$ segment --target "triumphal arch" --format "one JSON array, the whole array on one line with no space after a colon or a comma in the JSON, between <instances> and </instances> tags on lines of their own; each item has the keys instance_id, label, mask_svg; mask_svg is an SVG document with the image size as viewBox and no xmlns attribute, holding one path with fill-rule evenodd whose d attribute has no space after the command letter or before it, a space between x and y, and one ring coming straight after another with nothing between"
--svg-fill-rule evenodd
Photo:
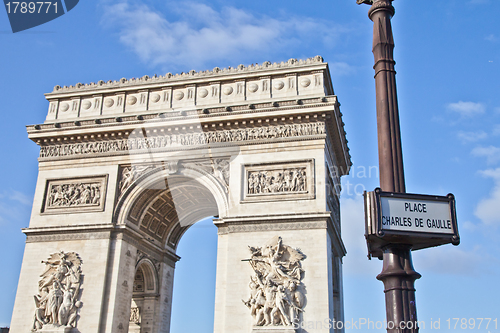
<instances>
[{"instance_id":1,"label":"triumphal arch","mask_svg":"<svg viewBox=\"0 0 500 333\"><path fill-rule=\"evenodd\" d=\"M179 258L176 249L180 239L189 227L203 218L213 216L218 234L214 333L278 332L342 332L330 322L343 320L342 278L341 261L346 252L341 239L339 203L340 177L347 174L351 164L339 104L333 90L328 66L320 56L309 59L204 71L83 84L56 88L45 96L50 104L45 123L26 127L30 138L40 146L39 172L29 228L24 229L26 245L11 326L11 333L46 332L118 333L133 332L150 333L169 332L175 266Z\"/></svg>"}]
</instances>

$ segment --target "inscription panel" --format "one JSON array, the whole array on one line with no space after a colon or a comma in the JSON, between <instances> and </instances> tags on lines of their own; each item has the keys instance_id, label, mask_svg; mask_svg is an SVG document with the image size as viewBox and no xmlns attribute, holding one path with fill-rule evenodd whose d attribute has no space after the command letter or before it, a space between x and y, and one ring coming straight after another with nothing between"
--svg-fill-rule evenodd
<instances>
[{"instance_id":1,"label":"inscription panel","mask_svg":"<svg viewBox=\"0 0 500 333\"><path fill-rule=\"evenodd\" d=\"M258 164L250 164L244 165L244 190L242 202L272 201L281 200L315 199L314 182L314 159L298 161L288 161Z\"/></svg>"},{"instance_id":2,"label":"inscription panel","mask_svg":"<svg viewBox=\"0 0 500 333\"><path fill-rule=\"evenodd\" d=\"M41 213L48 214L73 213L80 212L103 211L106 193L107 183L107 175L96 176L83 178L63 179L59 179L47 180L46 191L44 201L42 205Z\"/></svg>"}]
</instances>

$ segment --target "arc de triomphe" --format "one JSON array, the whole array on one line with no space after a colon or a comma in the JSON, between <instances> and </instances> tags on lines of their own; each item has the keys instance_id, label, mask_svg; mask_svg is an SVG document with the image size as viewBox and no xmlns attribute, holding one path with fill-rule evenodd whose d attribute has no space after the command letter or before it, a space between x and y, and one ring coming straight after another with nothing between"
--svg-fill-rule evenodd
<instances>
[{"instance_id":1,"label":"arc de triomphe","mask_svg":"<svg viewBox=\"0 0 500 333\"><path fill-rule=\"evenodd\" d=\"M310 59L205 71L58 87L46 95L50 107L44 124L27 126L29 138L40 146L39 172L29 227L23 230L27 238L11 326L11 333L44 332L169 332L176 250L180 238L191 225L205 217L214 216L218 237L214 333L261 332L343 332L327 326L330 321L343 321L342 259L346 252L341 238L339 205L340 177L348 173L351 164L339 104L333 90L328 66L320 56Z\"/></svg>"}]
</instances>

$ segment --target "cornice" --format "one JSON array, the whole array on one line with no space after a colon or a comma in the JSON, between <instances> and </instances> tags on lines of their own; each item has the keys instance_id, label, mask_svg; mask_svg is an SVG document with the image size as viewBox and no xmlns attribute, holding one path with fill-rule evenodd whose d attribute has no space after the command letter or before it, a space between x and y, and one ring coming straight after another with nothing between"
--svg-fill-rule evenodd
<instances>
[{"instance_id":1,"label":"cornice","mask_svg":"<svg viewBox=\"0 0 500 333\"><path fill-rule=\"evenodd\" d=\"M272 64L267 62L261 65L242 66L220 70L186 73L182 74L150 77L146 76L140 79L101 82L84 85L80 84L63 88L56 86L55 91L45 95L49 102L47 115L44 123L56 126L63 122L72 121L77 123L89 120L104 121L111 117L118 119L133 116L140 118L150 113L162 113L166 117L185 115L207 114L207 108L216 114L229 108L243 107L235 104L275 104L277 100L294 98L295 99L330 96L334 93L328 66L320 56L306 60L290 60L286 62Z\"/></svg>"},{"instance_id":2,"label":"cornice","mask_svg":"<svg viewBox=\"0 0 500 333\"><path fill-rule=\"evenodd\" d=\"M25 228L21 231L27 235L26 243L65 241L86 240L103 239L118 239L123 240L135 246L141 251L158 260L162 260L171 266L181 258L168 249L164 249L156 244L151 243L148 239L138 232L129 227L123 225L105 224L91 224L87 225L73 225Z\"/></svg>"},{"instance_id":3,"label":"cornice","mask_svg":"<svg viewBox=\"0 0 500 333\"><path fill-rule=\"evenodd\" d=\"M55 147L56 151L67 149L90 152L92 156L117 155L130 150L122 145L139 130L144 137L170 136L184 139L184 135L190 136L194 133L224 132L230 136L235 129L262 128L265 132L269 126L294 125L321 121L326 124L327 133L338 161L344 170L348 170L351 163L338 101L333 92L328 65L320 56L304 60L292 60L273 64L266 62L261 65L241 66L234 68L160 76L137 79L103 82L85 85L79 84L71 87L57 88L55 92L46 95L49 102L49 113L45 123L27 126L29 138L42 147ZM264 138L271 140L308 140L313 137L293 134L286 138L270 135ZM43 160L66 159L70 154L48 153L44 151L41 155ZM166 151L191 149L198 144L190 144L174 147L155 144L154 149L166 147ZM238 145L268 142L252 138ZM79 147L80 143L89 143L91 146ZM223 142L211 141L217 145L225 145ZM113 147L102 148L102 144Z\"/></svg>"},{"instance_id":4,"label":"cornice","mask_svg":"<svg viewBox=\"0 0 500 333\"><path fill-rule=\"evenodd\" d=\"M283 99L283 100L271 102L237 104L233 105L202 108L197 106L190 110L177 111L155 112L147 113L139 115L125 115L118 117L115 116L103 118L82 119L77 121L71 120L40 124L27 125L26 128L30 138L37 143L36 138L46 136L58 136L58 134L70 130L94 130L97 132L104 128L107 130L113 129L122 130L126 127L141 127L146 124L151 127L157 124L163 126L182 126L194 121L201 123L219 122L224 118L233 118L237 115L258 115L261 117L268 113L272 113L278 111L283 111L300 110L307 113L309 109L315 108L334 107L338 99L334 96L305 98Z\"/></svg>"},{"instance_id":5,"label":"cornice","mask_svg":"<svg viewBox=\"0 0 500 333\"><path fill-rule=\"evenodd\" d=\"M218 233L222 235L233 233L246 233L250 232L300 230L319 229L326 229L334 245L336 255L343 257L347 252L341 238L340 230L336 227L332 220L331 212L319 212L317 213L311 213L280 215L267 215L245 216L226 217L217 219L214 219L214 223L218 228Z\"/></svg>"},{"instance_id":6,"label":"cornice","mask_svg":"<svg viewBox=\"0 0 500 333\"><path fill-rule=\"evenodd\" d=\"M315 229L328 229L331 223L329 211L322 213L314 213L279 215L273 215L239 216L214 219L214 223L218 228L218 234L224 234L246 232L273 231L298 230Z\"/></svg>"},{"instance_id":7,"label":"cornice","mask_svg":"<svg viewBox=\"0 0 500 333\"><path fill-rule=\"evenodd\" d=\"M21 231L27 235L34 234L54 233L77 232L101 232L112 231L116 229L115 225L109 224L86 224L82 225L65 225L59 226L39 227L35 227L23 228Z\"/></svg>"},{"instance_id":8,"label":"cornice","mask_svg":"<svg viewBox=\"0 0 500 333\"><path fill-rule=\"evenodd\" d=\"M255 215L241 216L225 217L212 220L216 226L220 226L225 224L236 223L264 223L291 222L295 222L299 221L303 222L312 221L318 221L327 220L330 216L330 212L318 212L314 213L299 213L272 215Z\"/></svg>"},{"instance_id":9,"label":"cornice","mask_svg":"<svg viewBox=\"0 0 500 333\"><path fill-rule=\"evenodd\" d=\"M91 120L78 122L67 121L63 123L34 125L27 126L30 139L43 147L53 146L63 150L65 146L83 143L122 145L123 141L129 139L133 131L139 129L143 138L153 138L161 136L171 136L203 134L208 137L209 133L224 131L229 133L239 129L261 128L266 131L270 127L283 125L292 126L320 121L326 124L326 132L330 138L338 161L343 170L348 170L351 163L341 114L336 96L318 98L283 100L278 102L236 106L230 110L218 108L216 112L212 109L195 115L175 116L167 118L163 116L159 117L157 113L142 116L140 121L136 116L123 117L118 120L114 118L101 119L97 123ZM283 137L267 136L261 140L254 139L246 140L232 140L225 142L203 141L215 146L256 144L265 143L270 140L286 141L295 140L310 140L318 135L304 135L296 134ZM96 150L95 154L84 154L88 156L113 156L125 153L129 154L142 153L138 150L121 148L79 147L75 149ZM168 151L200 148L199 144L154 146L155 151ZM81 154L52 154L48 155L44 152L40 155L44 160L80 158Z\"/></svg>"},{"instance_id":10,"label":"cornice","mask_svg":"<svg viewBox=\"0 0 500 333\"><path fill-rule=\"evenodd\" d=\"M130 87L134 89L139 89L143 86L149 86L160 83L163 87L165 83L186 84L192 84L197 80L209 80L214 81L229 78L227 77L242 75L247 76L251 74L255 74L259 76L266 76L268 71L272 71L273 73L278 73L280 69L284 70L288 72L306 67L318 65L326 65L320 55L315 57L303 60L291 59L285 62L273 63L267 61L261 64L253 64L248 66L240 65L234 68L230 67L222 69L216 66L213 70L198 71L192 70L186 73L158 75L150 76L146 75L140 78L133 78L129 79L123 78L117 81L110 80L106 82L102 80L95 83L84 84L80 83L70 86L55 86L53 92L45 94L47 99L60 97L61 95L65 96L73 93L94 92L98 93L115 89L122 89Z\"/></svg>"}]
</instances>

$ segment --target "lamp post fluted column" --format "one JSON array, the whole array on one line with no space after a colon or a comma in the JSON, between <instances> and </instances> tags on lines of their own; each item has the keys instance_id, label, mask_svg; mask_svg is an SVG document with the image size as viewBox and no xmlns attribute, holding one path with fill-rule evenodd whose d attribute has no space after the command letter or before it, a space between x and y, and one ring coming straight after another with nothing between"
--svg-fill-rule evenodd
<instances>
[{"instance_id":1,"label":"lamp post fluted column","mask_svg":"<svg viewBox=\"0 0 500 333\"><path fill-rule=\"evenodd\" d=\"M364 3L371 5L368 15L373 22L373 46L376 93L376 101L379 157L380 187L383 191L405 193L405 185L397 95L395 63L393 54L394 44L391 21L395 13L391 0L357 0L358 5ZM383 270L376 278L384 283L384 288L386 305L387 329L389 333L410 333L418 332L414 282L422 276L414 270L411 255L411 245L393 244L387 244L383 249Z\"/></svg>"},{"instance_id":2,"label":"lamp post fluted column","mask_svg":"<svg viewBox=\"0 0 500 333\"><path fill-rule=\"evenodd\" d=\"M405 185L400 130L396 80L395 62L393 57L394 43L392 31L391 19L395 12L394 8L392 5L392 0L377 0L373 4L368 13L370 19L374 22L373 31L373 46L375 78L376 86L376 100L378 135L379 158L380 174L380 186L383 191L405 193Z\"/></svg>"}]
</instances>

